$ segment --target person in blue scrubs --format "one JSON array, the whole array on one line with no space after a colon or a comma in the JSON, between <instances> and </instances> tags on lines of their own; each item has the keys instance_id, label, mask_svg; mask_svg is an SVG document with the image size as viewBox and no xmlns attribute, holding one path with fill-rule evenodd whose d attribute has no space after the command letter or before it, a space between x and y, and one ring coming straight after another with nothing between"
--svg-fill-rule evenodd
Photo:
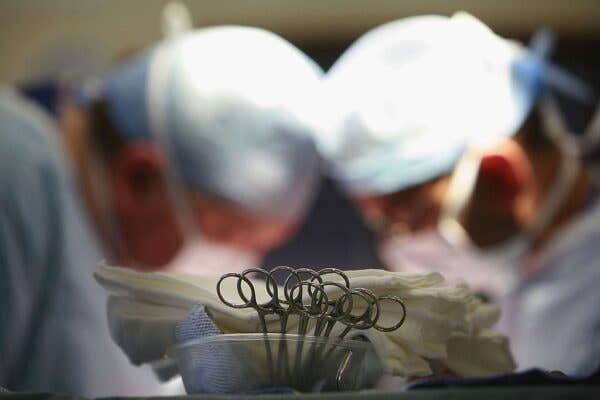
<instances>
[{"instance_id":1,"label":"person in blue scrubs","mask_svg":"<svg viewBox=\"0 0 600 400\"><path fill-rule=\"evenodd\" d=\"M96 82L90 81L59 107L59 125L11 89L3 89L0 100L0 308L4 321L0 330L0 386L10 390L66 393L87 396L163 394L150 367L134 368L109 337L105 308L106 296L91 276L98 262L102 260L144 270L177 268L179 255L187 249L200 247L200 254L183 261L188 272L213 273L246 267L247 257L230 257L226 254L251 253L255 259L290 236L302 220L318 183L318 156L311 136L310 107L322 74L318 66L291 44L268 31L234 26L203 29L167 39L137 57L123 63ZM204 262L211 257L214 265Z\"/></svg>"},{"instance_id":2,"label":"person in blue scrubs","mask_svg":"<svg viewBox=\"0 0 600 400\"><path fill-rule=\"evenodd\" d=\"M465 281L484 296L504 304L502 327L509 335L519 368L557 369L576 376L584 376L596 370L600 357L600 290L600 221L597 215L600 205L583 156L597 147L598 123L578 139L568 132L552 94L557 91L574 101L589 102L593 96L587 86L545 60L551 46L546 33L537 35L530 48L495 35L488 27L470 15L460 13L451 17L435 16L412 17L382 25L362 36L344 53L327 74L325 82L334 111L318 141L334 177L348 191L367 222L378 232L380 255L390 269L409 272L440 271L452 282Z\"/></svg>"},{"instance_id":3,"label":"person in blue scrubs","mask_svg":"<svg viewBox=\"0 0 600 400\"><path fill-rule=\"evenodd\" d=\"M150 369L134 369L110 338L105 318L104 306L106 298L91 276L93 265L102 257L97 239L87 223L81 200L77 195L76 185L59 142L58 132L53 121L32 103L23 98L13 89L5 87L0 92L0 205L0 306L4 321L0 330L0 385L13 390L55 392L91 395L113 393L136 394L151 393L158 388Z\"/></svg>"}]
</instances>

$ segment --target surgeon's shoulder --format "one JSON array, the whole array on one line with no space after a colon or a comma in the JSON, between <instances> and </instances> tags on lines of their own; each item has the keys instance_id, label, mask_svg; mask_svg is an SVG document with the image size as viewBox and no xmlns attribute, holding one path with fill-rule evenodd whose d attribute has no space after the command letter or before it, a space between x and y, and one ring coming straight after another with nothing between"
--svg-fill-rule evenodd
<instances>
[{"instance_id":1,"label":"surgeon's shoulder","mask_svg":"<svg viewBox=\"0 0 600 400\"><path fill-rule=\"evenodd\" d=\"M0 90L0 177L5 185L10 180L18 179L20 172L34 169L47 170L60 170L63 174L65 168L63 156L58 141L58 131L55 123L52 118L36 105L22 96L15 89L3 87Z\"/></svg>"},{"instance_id":2,"label":"surgeon's shoulder","mask_svg":"<svg viewBox=\"0 0 600 400\"><path fill-rule=\"evenodd\" d=\"M540 280L553 280L573 289L573 293L580 297L591 294L600 300L600 292L596 289L600 283L600 199L596 199L589 208L581 212L579 216L553 238L546 247L540 258L540 262L543 267L542 273L538 274ZM591 289L586 291L585 287Z\"/></svg>"}]
</instances>

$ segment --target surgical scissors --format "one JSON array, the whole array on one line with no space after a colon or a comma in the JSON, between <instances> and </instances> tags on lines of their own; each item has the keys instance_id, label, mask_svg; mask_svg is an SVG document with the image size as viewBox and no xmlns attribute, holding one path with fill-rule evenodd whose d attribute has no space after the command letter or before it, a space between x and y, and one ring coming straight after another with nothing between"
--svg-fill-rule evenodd
<instances>
[{"instance_id":1,"label":"surgical scissors","mask_svg":"<svg viewBox=\"0 0 600 400\"><path fill-rule=\"evenodd\" d=\"M287 342L281 337L277 358L278 374L273 367L273 354L268 336L269 330L269 316L274 315L279 317L279 333L285 336L288 332L289 316L294 315L298 317L297 335L304 336L311 332L313 336L329 337L336 324L344 325L337 335L337 340L343 340L351 330L364 330L373 329L383 332L390 332L398 329L405 323L407 312L405 304L399 297L391 295L376 296L374 292L365 288L351 288L350 278L340 269L327 267L317 271L306 268L295 269L287 266L277 266L270 271L260 268L251 268L238 273L229 273L222 276L217 283L217 295L224 304L235 309L252 308L258 313L260 329L265 336L265 346L267 354L269 372L274 382L281 384L284 372L288 383L291 379ZM398 303L401 308L401 316L397 322L390 326L382 326L379 322L382 312L382 302ZM311 366L316 359L325 360L332 356L335 346L333 342L328 351L323 351L323 344L314 347L306 360ZM303 340L295 341L294 372L294 379L298 379L301 374L303 362ZM235 287L238 299L232 300L225 297L223 283L228 279L236 279ZM260 302L253 278L263 278L266 297ZM347 354L342 359L336 379L340 379L348 360L351 355ZM277 285L275 275L285 273L282 288ZM310 321L315 321L312 329Z\"/></svg>"},{"instance_id":2,"label":"surgical scissors","mask_svg":"<svg viewBox=\"0 0 600 400\"><path fill-rule=\"evenodd\" d=\"M277 315L280 320L280 333L286 333L290 315L298 315L298 335L305 335L308 331L310 319L316 320L313 332L315 336L329 336L335 323L340 323L346 326L339 336L343 338L351 329L364 330L372 328L384 332L390 332L399 329L406 319L406 306L400 298L392 295L376 296L371 290L363 288L351 288L349 278L340 269L326 268L316 271L306 268L293 269L287 266L279 266L270 271L260 268L249 268L240 273L229 273L222 276L217 283L217 295L224 304L235 309L253 308L259 316L260 328L263 333L269 333L267 320L269 315ZM396 303L402 308L401 318L394 324L386 327L377 324L382 312L380 304L385 301ZM231 301L225 298L223 291L223 282L229 278L235 278L237 292L240 302ZM265 279L265 291L268 299L259 303L256 288L249 276L251 273ZM274 275L280 272L287 273L282 289L278 287ZM361 302L365 310L356 316L352 311ZM341 280L324 280L327 275L340 276ZM283 291L283 298L279 295Z\"/></svg>"}]
</instances>

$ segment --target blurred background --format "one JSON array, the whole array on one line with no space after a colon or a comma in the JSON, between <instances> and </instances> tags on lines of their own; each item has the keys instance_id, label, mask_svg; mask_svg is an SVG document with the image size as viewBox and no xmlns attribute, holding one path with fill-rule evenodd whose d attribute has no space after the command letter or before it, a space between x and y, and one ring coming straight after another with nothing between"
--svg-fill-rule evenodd
<instances>
[{"instance_id":1,"label":"blurred background","mask_svg":"<svg viewBox=\"0 0 600 400\"><path fill-rule=\"evenodd\" d=\"M297 0L253 0L189 1L181 1L190 9L195 27L222 24L238 24L258 26L274 31L300 46L327 67L351 41L367 30L386 21L412 15L431 13L449 15L459 10L470 12L487 24L500 35L525 39L542 24L553 29L560 39L559 58L576 58L582 56L598 57L600 38L600 6L596 0L573 0L487 1L465 0L452 1L436 0L376 0L372 1L350 0L309 1ZM3 60L0 70L0 79L25 81L49 74L64 66L65 57L70 55L75 63L92 68L105 68L118 53L155 42L161 35L159 16L166 0L127 1L107 0L64 0L44 1L22 0L2 0L0 21L2 32L0 39L0 50Z\"/></svg>"},{"instance_id":2,"label":"blurred background","mask_svg":"<svg viewBox=\"0 0 600 400\"><path fill-rule=\"evenodd\" d=\"M600 88L600 2L593 0L515 1L373 0L369 1L351 0L310 1L302 0L259 0L247 1L221 0L217 1L182 1L190 10L195 27L228 24L252 25L272 30L293 42L327 69L352 41L369 29L384 22L411 15L432 14L450 15L459 10L467 11L480 19L500 35L527 42L534 31L541 26L549 27L556 34L557 44L553 58L563 66L594 86ZM4 0L0 4L0 82L15 83L24 88L40 91L40 83L54 80L61 74L96 74L106 70L117 58L153 43L162 36L160 16L166 0L125 1L109 0L56 0L52 1ZM325 181L307 221L293 240L270 253L265 262L267 267L292 261L299 265L334 265L377 266L381 264L375 254L371 237L350 204L329 181ZM585 124L585 116L567 113L574 128ZM41 94L52 112L53 92Z\"/></svg>"}]
</instances>

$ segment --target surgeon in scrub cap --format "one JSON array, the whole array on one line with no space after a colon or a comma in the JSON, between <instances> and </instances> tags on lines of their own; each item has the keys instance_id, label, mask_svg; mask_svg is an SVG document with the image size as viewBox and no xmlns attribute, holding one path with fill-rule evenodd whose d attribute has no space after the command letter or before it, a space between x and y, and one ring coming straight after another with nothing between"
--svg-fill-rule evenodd
<instances>
[{"instance_id":1,"label":"surgeon in scrub cap","mask_svg":"<svg viewBox=\"0 0 600 400\"><path fill-rule=\"evenodd\" d=\"M94 205L95 195L90 203L101 221L113 220L113 226L106 229L108 241L118 241L118 259L142 268L161 268L179 254L178 265L194 262L197 271L216 272L213 268L232 269L258 262L261 256L291 236L301 222L318 184L318 157L310 132L310 106L322 72L315 63L283 39L263 30L239 27L217 27L186 34L167 41L113 72L97 87L90 87L82 96L86 105L85 120L90 121L89 139L101 150L95 154L99 164L105 166L103 180L111 195L100 200L105 202ZM79 169L85 171L80 182L87 193L94 193L98 179L83 160Z\"/></svg>"},{"instance_id":2,"label":"surgeon in scrub cap","mask_svg":"<svg viewBox=\"0 0 600 400\"><path fill-rule=\"evenodd\" d=\"M91 277L100 259L140 269L180 268L193 273L219 273L244 267L290 236L301 222L318 183L318 156L310 133L315 90L322 76L319 67L291 44L276 35L260 29L230 26L209 28L173 36L93 82L88 82L60 107L59 125L11 87L0 90L0 308L3 319L0 329L0 388L31 392L56 392L89 397L123 395L165 395L149 368L135 368L110 339L106 321L106 295Z\"/></svg>"},{"instance_id":3,"label":"surgeon in scrub cap","mask_svg":"<svg viewBox=\"0 0 600 400\"><path fill-rule=\"evenodd\" d=\"M558 92L577 102L589 102L594 94L586 85L545 60L552 45L547 31L534 36L531 48L498 36L471 15L460 13L453 16L419 16L387 23L361 36L332 67L324 80L333 117L322 116L324 128L318 142L334 177L346 189L379 237L380 255L390 269L417 272L439 270L452 282L465 281L486 297L505 303L505 323L521 368L536 366L584 375L593 371L600 357L597 337L600 272L599 207L583 156L596 146L598 120L578 139L568 132L551 92Z\"/></svg>"}]
</instances>

